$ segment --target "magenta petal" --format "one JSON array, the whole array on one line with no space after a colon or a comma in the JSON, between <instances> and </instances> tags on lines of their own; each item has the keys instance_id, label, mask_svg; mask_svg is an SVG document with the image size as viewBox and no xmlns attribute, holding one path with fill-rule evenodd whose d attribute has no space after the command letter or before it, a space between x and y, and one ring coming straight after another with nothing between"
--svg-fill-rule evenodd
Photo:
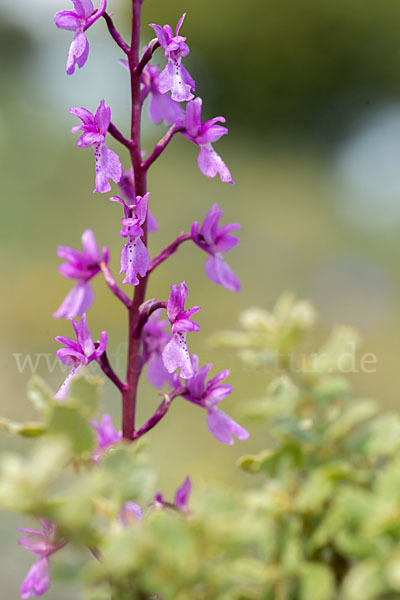
<instances>
[{"instance_id":1,"label":"magenta petal","mask_svg":"<svg viewBox=\"0 0 400 600\"><path fill-rule=\"evenodd\" d=\"M49 548L49 544L43 532L38 530L25 537L19 538L18 544L36 554L42 555L46 553Z\"/></svg>"},{"instance_id":2,"label":"magenta petal","mask_svg":"<svg viewBox=\"0 0 400 600\"><path fill-rule=\"evenodd\" d=\"M189 499L191 492L191 481L189 477L187 477L181 486L177 490L175 496L175 506L179 509L184 512L188 512L188 505Z\"/></svg>"},{"instance_id":3,"label":"magenta petal","mask_svg":"<svg viewBox=\"0 0 400 600\"><path fill-rule=\"evenodd\" d=\"M94 192L106 193L110 191L111 187L108 180L111 179L116 183L120 181L122 174L122 167L118 155L104 144L94 144L95 161L96 171L96 186Z\"/></svg>"},{"instance_id":4,"label":"magenta petal","mask_svg":"<svg viewBox=\"0 0 400 600\"><path fill-rule=\"evenodd\" d=\"M62 318L71 319L87 311L92 305L94 298L94 293L90 284L86 282L79 281L68 294L59 308L54 314L54 318Z\"/></svg>"},{"instance_id":5,"label":"magenta petal","mask_svg":"<svg viewBox=\"0 0 400 600\"><path fill-rule=\"evenodd\" d=\"M158 232L159 228L158 222L150 210L148 210L148 216L147 214L148 220L147 222L148 226L148 231L151 232Z\"/></svg>"},{"instance_id":6,"label":"magenta petal","mask_svg":"<svg viewBox=\"0 0 400 600\"><path fill-rule=\"evenodd\" d=\"M60 11L54 15L54 20L57 27L66 30L74 31L78 30L81 26L80 20L76 13L72 11Z\"/></svg>"},{"instance_id":7,"label":"magenta petal","mask_svg":"<svg viewBox=\"0 0 400 600\"><path fill-rule=\"evenodd\" d=\"M68 395L71 382L74 378L78 376L83 366L81 363L77 366L72 368L71 370L57 392L54 397L57 400L61 402L65 401Z\"/></svg>"},{"instance_id":8,"label":"magenta petal","mask_svg":"<svg viewBox=\"0 0 400 600\"><path fill-rule=\"evenodd\" d=\"M171 125L178 119L182 117L183 113L181 106L166 94L156 93L151 93L149 103L149 115L151 120L156 124L160 124L163 120L167 126Z\"/></svg>"},{"instance_id":9,"label":"magenta petal","mask_svg":"<svg viewBox=\"0 0 400 600\"><path fill-rule=\"evenodd\" d=\"M80 69L85 63L87 59L89 50L89 45L87 39L85 35L82 31L78 31L74 37L69 49L66 66L66 72L70 75L74 73L76 63Z\"/></svg>"},{"instance_id":10,"label":"magenta petal","mask_svg":"<svg viewBox=\"0 0 400 600\"><path fill-rule=\"evenodd\" d=\"M129 501L124 503L121 509L120 514L120 520L124 526L128 526L132 523L142 520L143 516L143 512L140 506L136 503L132 501Z\"/></svg>"},{"instance_id":11,"label":"magenta petal","mask_svg":"<svg viewBox=\"0 0 400 600\"><path fill-rule=\"evenodd\" d=\"M167 33L164 28L159 25L154 24L150 24L150 28L151 26L155 32L156 35L161 46L165 49L167 46L169 42L169 37Z\"/></svg>"},{"instance_id":12,"label":"magenta petal","mask_svg":"<svg viewBox=\"0 0 400 600\"><path fill-rule=\"evenodd\" d=\"M220 254L208 258L205 264L205 271L210 280L217 284L224 286L228 290L239 292L241 288L240 282L232 270Z\"/></svg>"},{"instance_id":13,"label":"magenta petal","mask_svg":"<svg viewBox=\"0 0 400 600\"><path fill-rule=\"evenodd\" d=\"M102 100L96 112L95 119L95 123L97 130L101 133L105 135L107 133L111 120L111 110L109 106L105 104L105 100Z\"/></svg>"},{"instance_id":14,"label":"magenta petal","mask_svg":"<svg viewBox=\"0 0 400 600\"><path fill-rule=\"evenodd\" d=\"M184 122L185 127L188 134L194 138L198 136L201 130L202 123L201 119L202 99L198 97L192 101L187 104Z\"/></svg>"},{"instance_id":15,"label":"magenta petal","mask_svg":"<svg viewBox=\"0 0 400 600\"><path fill-rule=\"evenodd\" d=\"M189 77L191 82L193 82L193 80L181 64L177 62L168 61L166 66L159 76L159 89L161 94L165 94L166 92L171 91L171 99L178 102L191 101L194 97L190 90L195 88L192 83L187 83L185 82Z\"/></svg>"},{"instance_id":16,"label":"magenta petal","mask_svg":"<svg viewBox=\"0 0 400 600\"><path fill-rule=\"evenodd\" d=\"M77 117L82 121L84 125L93 125L94 128L94 117L92 113L88 110L82 107L73 107L69 109L69 113ZM80 128L80 126L77 127Z\"/></svg>"},{"instance_id":17,"label":"magenta petal","mask_svg":"<svg viewBox=\"0 0 400 600\"><path fill-rule=\"evenodd\" d=\"M97 243L94 234L92 230L85 230L83 234L81 239L83 251L86 259L93 265L102 261L101 257Z\"/></svg>"},{"instance_id":18,"label":"magenta petal","mask_svg":"<svg viewBox=\"0 0 400 600\"><path fill-rule=\"evenodd\" d=\"M137 277L138 273L143 278L146 274L150 264L150 257L147 249L143 242L140 238L136 238L124 246L121 252L121 266L120 273L125 272L126 275L123 281L124 284L129 283L135 286L139 284L139 281Z\"/></svg>"},{"instance_id":19,"label":"magenta petal","mask_svg":"<svg viewBox=\"0 0 400 600\"><path fill-rule=\"evenodd\" d=\"M217 408L213 408L208 412L207 421L208 429L219 442L231 445L234 443L232 435L236 436L240 440L247 440L250 434L242 427L232 419L228 415Z\"/></svg>"},{"instance_id":20,"label":"magenta petal","mask_svg":"<svg viewBox=\"0 0 400 600\"><path fill-rule=\"evenodd\" d=\"M219 173L222 182L234 183L229 170L219 155L215 151L210 144L204 144L201 148L198 158L198 164L201 172L205 175L211 178L215 177Z\"/></svg>"},{"instance_id":21,"label":"magenta petal","mask_svg":"<svg viewBox=\"0 0 400 600\"><path fill-rule=\"evenodd\" d=\"M76 11L79 16L86 19L91 16L94 10L93 4L91 0L72 0L73 3Z\"/></svg>"},{"instance_id":22,"label":"magenta petal","mask_svg":"<svg viewBox=\"0 0 400 600\"><path fill-rule=\"evenodd\" d=\"M184 379L189 379L194 374L186 341L186 334L182 333L176 333L170 341L165 347L162 353L163 362L168 372L173 373L178 368L180 368L180 376Z\"/></svg>"},{"instance_id":23,"label":"magenta petal","mask_svg":"<svg viewBox=\"0 0 400 600\"><path fill-rule=\"evenodd\" d=\"M48 558L44 557L34 563L28 572L20 588L20 594L22 599L29 599L31 596L36 597L45 593L50 588L51 583Z\"/></svg>"},{"instance_id":24,"label":"magenta petal","mask_svg":"<svg viewBox=\"0 0 400 600\"><path fill-rule=\"evenodd\" d=\"M148 365L147 372L147 376L150 383L157 389L161 389L165 383L169 383L173 386L173 375L167 371L160 353L155 352L150 359Z\"/></svg>"}]
</instances>

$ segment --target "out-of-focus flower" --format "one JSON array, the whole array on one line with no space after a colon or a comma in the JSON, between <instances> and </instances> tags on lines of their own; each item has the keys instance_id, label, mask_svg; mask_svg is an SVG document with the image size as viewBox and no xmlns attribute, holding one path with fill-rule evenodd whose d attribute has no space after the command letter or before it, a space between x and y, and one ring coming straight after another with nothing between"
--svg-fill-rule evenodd
<instances>
[{"instance_id":1,"label":"out-of-focus flower","mask_svg":"<svg viewBox=\"0 0 400 600\"><path fill-rule=\"evenodd\" d=\"M191 230L192 239L198 246L211 255L205 263L205 270L208 277L215 283L222 285L226 288L233 291L239 292L241 288L239 280L225 261L222 255L228 252L238 244L238 238L229 232L240 229L241 225L237 223L229 224L219 227L218 223L224 211L220 210L217 204L213 204L206 216L200 229L198 222L193 223Z\"/></svg>"}]
</instances>

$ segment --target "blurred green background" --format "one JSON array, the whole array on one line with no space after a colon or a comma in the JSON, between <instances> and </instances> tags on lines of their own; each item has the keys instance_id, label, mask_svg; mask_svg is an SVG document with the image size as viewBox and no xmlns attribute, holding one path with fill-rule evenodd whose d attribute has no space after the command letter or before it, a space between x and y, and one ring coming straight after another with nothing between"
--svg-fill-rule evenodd
<instances>
[{"instance_id":1,"label":"blurred green background","mask_svg":"<svg viewBox=\"0 0 400 600\"><path fill-rule=\"evenodd\" d=\"M398 360L400 348L400 280L398 262L400 251L400 4L394 0L371 1L255 0L245 3L238 0L144 0L143 35L151 38L150 22L175 24L184 10L188 13L183 30L192 50L186 62L204 102L204 119L224 114L231 133L215 146L233 172L235 187L203 177L196 166L197 149L182 137L174 140L164 158L150 172L151 207L162 228L150 239L153 254L194 221L202 219L213 201L225 209L225 222L242 222L241 244L227 259L242 281L243 291L238 296L210 283L203 272L204 254L188 245L151 279L150 296L167 297L170 284L186 279L190 292L188 305L202 305L198 318L202 332L189 338L190 348L199 354L203 363L213 360L217 369L229 367L235 392L223 405L231 415L240 415L240 402L263 394L269 376L246 371L232 353L213 350L207 341L214 330L235 328L239 311L251 305L270 307L284 289L313 300L320 315L320 339L335 322L357 325L364 341L362 351L377 354L377 372L350 374L360 395L377 396L385 407L397 407L396 390L400 383ZM121 54L106 35L103 21L88 34L92 50L86 67L69 79L63 70L71 33L56 30L52 18L56 11L71 8L68 0L0 0L0 98L1 250L2 279L0 369L2 392L1 413L17 420L33 416L24 391L31 369L19 371L15 354L31 354L39 372L56 388L64 376L56 361L54 335L70 335L69 324L51 317L72 285L58 274L57 244L79 247L82 230L92 227L100 244L110 247L113 271L117 274L121 244L119 207L108 202L107 196L91 195L95 180L92 151L78 150L69 129L76 121L67 113L70 106L84 106L94 111L102 97L112 106L113 120L125 131L130 107L127 73L116 63ZM205 427L205 414L179 400L151 438L149 453L160 471L160 485L168 494L190 473L199 488L209 479L231 485L251 485L251 481L233 467L240 453L261 449L265 432L254 430L248 443L227 447L217 444ZM94 336L104 328L110 333L110 355L118 362L122 377L126 324L124 312L98 276L94 283L97 298L88 320ZM17 597L16 589L33 557L17 546L16 518L2 515L0 523L2 585L9 600ZM109 9L127 37L129 0L109 0ZM159 398L143 379L139 419L151 413ZM143 147L149 151L165 129L150 125L145 114ZM107 385L103 405L119 420L118 395ZM0 435L1 450L30 448ZM47 597L60 600L77 596L56 586ZM125 165L129 166L123 150L119 153ZM165 63L160 52L154 62Z\"/></svg>"}]
</instances>

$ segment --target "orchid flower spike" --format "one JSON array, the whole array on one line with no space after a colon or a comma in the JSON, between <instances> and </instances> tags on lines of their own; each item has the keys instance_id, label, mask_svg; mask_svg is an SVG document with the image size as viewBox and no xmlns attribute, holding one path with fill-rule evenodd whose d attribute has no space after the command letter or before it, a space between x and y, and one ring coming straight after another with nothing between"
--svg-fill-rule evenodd
<instances>
[{"instance_id":1,"label":"orchid flower spike","mask_svg":"<svg viewBox=\"0 0 400 600\"><path fill-rule=\"evenodd\" d=\"M121 237L127 238L128 242L123 247L121 252L120 269L120 274L125 272L124 284L129 283L134 286L139 284L138 274L144 278L150 265L150 257L146 246L141 238L145 235L142 226L146 222L149 192L142 197L137 195L135 204L127 204L120 198L116 196L109 199L121 203L124 209L124 218L121 220L123 227L120 232Z\"/></svg>"},{"instance_id":2,"label":"orchid flower spike","mask_svg":"<svg viewBox=\"0 0 400 600\"><path fill-rule=\"evenodd\" d=\"M182 64L182 58L186 57L190 51L188 46L185 42L186 38L179 35L179 32L184 20L186 12L178 22L174 36L170 25L161 26L154 24L149 24L154 30L161 46L165 51L165 57L169 60L166 66L159 76L159 93L164 94L170 90L172 100L179 102L192 100L194 96L191 92L195 89L195 82Z\"/></svg>"},{"instance_id":3,"label":"orchid flower spike","mask_svg":"<svg viewBox=\"0 0 400 600\"><path fill-rule=\"evenodd\" d=\"M192 358L193 376L185 382L188 392L183 397L207 410L207 427L217 441L230 445L234 443L233 436L235 436L240 440L246 440L249 436L248 432L225 413L218 408L216 405L232 392L232 385L221 384L229 374L229 370L224 370L207 382L208 375L213 365L210 363L199 370L199 360L197 356L193 354Z\"/></svg>"},{"instance_id":4,"label":"orchid flower spike","mask_svg":"<svg viewBox=\"0 0 400 600\"><path fill-rule=\"evenodd\" d=\"M85 230L82 236L82 253L73 248L64 246L59 246L57 250L58 256L67 261L59 266L59 271L63 276L78 281L68 294L57 311L53 314L55 318L62 318L71 319L76 317L89 310L93 302L94 297L94 293L89 282L101 269L101 262L108 264L109 258L109 252L108 248L103 248L101 255L94 234L91 230Z\"/></svg>"},{"instance_id":5,"label":"orchid flower spike","mask_svg":"<svg viewBox=\"0 0 400 600\"><path fill-rule=\"evenodd\" d=\"M67 74L70 75L74 73L76 64L80 69L84 66L87 60L89 52L89 44L85 32L91 25L103 15L106 9L106 0L101 0L98 10L94 12L94 7L91 0L72 0L75 10L73 11L62 11L55 14L54 20L57 27L65 30L74 31L75 33L73 40L70 46L67 58L66 69Z\"/></svg>"},{"instance_id":6,"label":"orchid flower spike","mask_svg":"<svg viewBox=\"0 0 400 600\"><path fill-rule=\"evenodd\" d=\"M76 143L79 148L86 148L92 146L95 154L96 185L94 192L106 193L112 190L108 179L112 179L115 183L119 182L122 176L122 167L118 155L106 146L105 139L111 120L111 111L109 106L102 100L97 110L95 115L83 107L71 108L69 112L80 119L83 124L72 127L72 134L80 130L83 132Z\"/></svg>"},{"instance_id":7,"label":"orchid flower spike","mask_svg":"<svg viewBox=\"0 0 400 600\"><path fill-rule=\"evenodd\" d=\"M192 239L196 244L210 255L205 264L205 271L210 280L217 284L219 284L230 290L239 292L241 288L239 280L225 261L223 255L235 247L239 242L238 238L229 232L240 229L240 223L229 224L219 227L219 220L225 211L219 209L218 204L213 204L206 216L199 230L199 222L193 223L191 230Z\"/></svg>"},{"instance_id":8,"label":"orchid flower spike","mask_svg":"<svg viewBox=\"0 0 400 600\"><path fill-rule=\"evenodd\" d=\"M79 325L75 320L71 320L76 336L76 340L61 336L58 336L54 339L66 346L57 350L56 355L64 364L72 367L67 377L54 397L60 401L64 401L67 397L71 381L80 373L83 368L93 361L98 359L105 351L107 344L107 334L105 331L101 332L100 343L96 344L94 343L88 328L86 318L86 312L82 315Z\"/></svg>"},{"instance_id":9,"label":"orchid flower spike","mask_svg":"<svg viewBox=\"0 0 400 600\"><path fill-rule=\"evenodd\" d=\"M192 378L193 372L192 364L186 341L186 332L199 331L200 328L198 324L190 319L191 316L200 310L199 305L185 311L184 307L188 294L188 289L184 280L179 286L175 285L171 285L171 291L167 305L167 314L172 327L173 336L164 349L162 353L162 357L165 367L169 373L173 373L178 368L180 368L180 376L184 379Z\"/></svg>"},{"instance_id":10,"label":"orchid flower spike","mask_svg":"<svg viewBox=\"0 0 400 600\"><path fill-rule=\"evenodd\" d=\"M198 97L187 104L184 121L185 129L182 133L185 137L200 147L200 152L198 158L198 164L201 172L208 177L213 178L219 173L222 182L234 183L229 170L220 156L216 153L211 144L217 141L224 135L228 133L228 128L215 124L219 122L225 123L225 118L220 116L202 123L201 117L202 99Z\"/></svg>"}]
</instances>

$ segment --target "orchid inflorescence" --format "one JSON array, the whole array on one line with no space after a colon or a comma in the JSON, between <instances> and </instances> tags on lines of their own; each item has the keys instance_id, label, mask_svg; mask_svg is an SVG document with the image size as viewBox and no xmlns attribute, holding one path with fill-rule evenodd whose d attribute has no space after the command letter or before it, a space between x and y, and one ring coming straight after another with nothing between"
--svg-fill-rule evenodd
<instances>
[{"instance_id":1,"label":"orchid inflorescence","mask_svg":"<svg viewBox=\"0 0 400 600\"><path fill-rule=\"evenodd\" d=\"M82 122L72 127L72 133L82 132L76 144L80 148L92 147L95 155L95 192L106 194L111 191L111 181L119 185L119 195L110 196L110 200L121 204L123 211L120 234L124 241L120 259L120 274L125 274L121 284L134 286L133 299L120 287L109 266L109 252L107 247L100 251L93 232L87 229L82 236L82 252L66 246L58 247L58 256L66 261L59 268L62 275L75 281L74 286L53 316L71 320L76 338L56 337L64 346L57 351L58 358L71 369L54 398L60 402L67 401L71 383L94 360L122 395L122 428L119 432L113 425L110 415L104 413L99 422L90 421L98 436L98 448L91 458L97 464L110 446L136 441L159 423L175 398L181 397L205 410L208 429L219 443L233 444L233 435L242 441L248 438L248 432L216 406L232 392L232 386L220 383L230 374L227 369L207 381L212 364L201 367L197 356L190 353L186 338L188 333L199 331L200 327L192 318L201 307L185 308L189 291L184 280L172 285L167 299L145 299L149 275L176 251L183 242L190 240L207 254L205 270L209 279L231 291L240 291L239 280L225 261L224 255L237 245L238 239L231 232L240 228L239 224L218 225L224 212L214 202L201 224L194 222L187 233L182 233L152 259L147 246L148 231L158 231L158 223L149 210L150 195L146 182L147 172L178 132L199 147L198 166L203 174L211 178L219 174L222 182L234 184L229 169L211 145L228 133L223 116L202 122L202 99L194 96L195 82L181 61L190 53L185 37L180 34L186 13L179 20L174 32L169 25L150 24L156 35L139 56L141 0L132 0L132 44L128 45L117 30L104 0L95 8L91 0L72 0L75 10L58 12L55 16L56 27L75 32L67 57L66 71L69 76L85 65L89 55L88 30L103 18L110 34L125 56L120 62L130 74L131 82L132 119L129 138L124 136L112 121L110 108L103 99L94 113L83 107L70 108L70 113ZM94 341L87 325L87 315L95 299L90 281L101 273L110 290L126 307L129 317L129 338L126 381L121 381L107 358L107 333L102 331L99 342ZM42 595L50 586L49 557L68 542L58 537L56 525L42 519L43 531L31 530L21 544L39 555L39 560L31 569L21 587L21 598ZM152 417L142 427L136 428L135 417L139 377L146 365L149 382L163 393L164 399ZM150 119L157 124L162 122L171 127L147 157L141 150L140 125L143 102L148 99ZM159 491L150 510L173 509L187 514L191 482L188 477L177 491L174 503L166 502ZM143 518L142 507L128 500L121 508L119 519L123 526ZM130 167L125 170L118 154L107 146L107 136L113 137L129 153ZM149 64L158 47L163 50L167 63L164 68Z\"/></svg>"}]
</instances>

